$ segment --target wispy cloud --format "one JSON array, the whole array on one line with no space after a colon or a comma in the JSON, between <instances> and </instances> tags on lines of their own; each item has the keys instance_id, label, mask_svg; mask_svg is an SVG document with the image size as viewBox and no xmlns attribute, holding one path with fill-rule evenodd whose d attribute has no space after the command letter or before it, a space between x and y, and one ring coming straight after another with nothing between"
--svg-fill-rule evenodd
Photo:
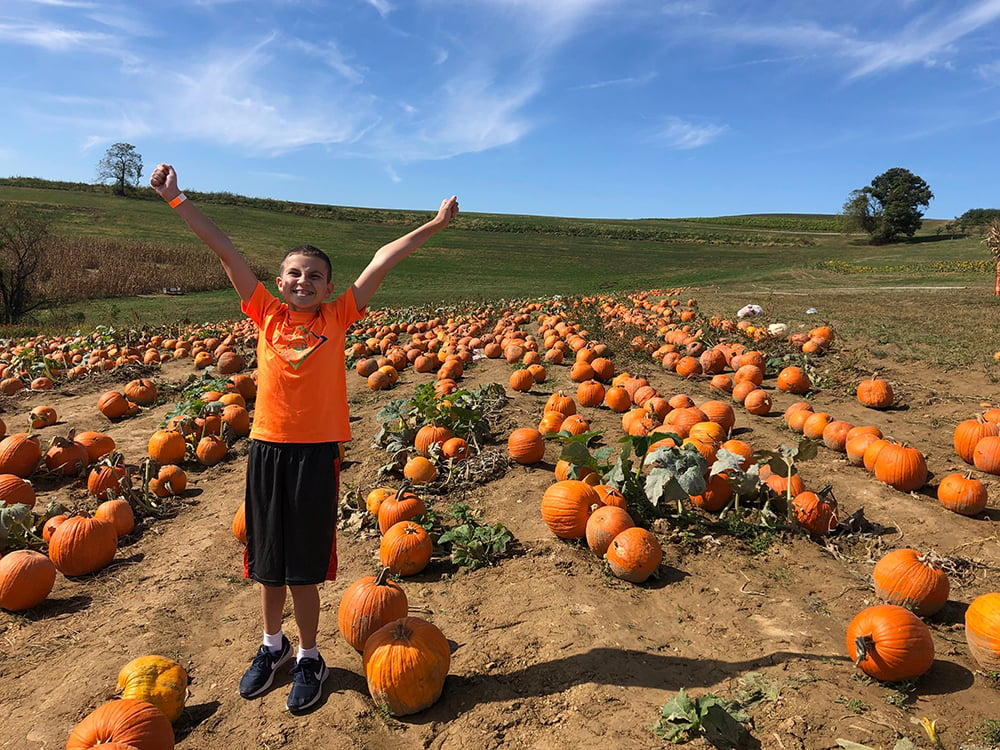
<instances>
[{"instance_id":1,"label":"wispy cloud","mask_svg":"<svg viewBox=\"0 0 1000 750\"><path fill-rule=\"evenodd\" d=\"M584 84L574 87L577 90L592 90L615 87L636 87L645 85L656 78L658 74L650 72L640 76L632 76L621 78L593 82L588 84Z\"/></svg>"},{"instance_id":2,"label":"wispy cloud","mask_svg":"<svg viewBox=\"0 0 1000 750\"><path fill-rule=\"evenodd\" d=\"M386 0L365 0L365 2L376 10L382 18L386 18L394 9L391 3Z\"/></svg>"},{"instance_id":3,"label":"wispy cloud","mask_svg":"<svg viewBox=\"0 0 1000 750\"><path fill-rule=\"evenodd\" d=\"M67 52L77 50L94 51L118 46L113 35L97 32L74 30L51 24L0 23L0 42L36 47L55 52Z\"/></svg>"},{"instance_id":4,"label":"wispy cloud","mask_svg":"<svg viewBox=\"0 0 1000 750\"><path fill-rule=\"evenodd\" d=\"M708 123L696 123L675 116L666 118L664 124L655 135L656 140L672 149L679 150L686 150L698 148L706 145L715 140L728 130L727 126Z\"/></svg>"}]
</instances>

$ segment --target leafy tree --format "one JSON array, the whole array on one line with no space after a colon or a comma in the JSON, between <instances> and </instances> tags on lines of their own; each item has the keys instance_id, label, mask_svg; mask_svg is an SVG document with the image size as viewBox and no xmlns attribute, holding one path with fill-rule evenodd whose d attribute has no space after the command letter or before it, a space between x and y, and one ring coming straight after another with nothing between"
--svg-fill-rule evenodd
<instances>
[{"instance_id":1,"label":"leafy tree","mask_svg":"<svg viewBox=\"0 0 1000 750\"><path fill-rule=\"evenodd\" d=\"M6 324L18 321L26 313L45 303L38 289L36 275L49 240L48 226L45 220L29 214L15 202L0 206L0 323Z\"/></svg>"},{"instance_id":2,"label":"leafy tree","mask_svg":"<svg viewBox=\"0 0 1000 750\"><path fill-rule=\"evenodd\" d=\"M133 145L119 142L110 146L98 165L98 180L105 184L112 182L114 194L125 195L128 187L138 187L142 174L143 167L142 158Z\"/></svg>"},{"instance_id":3,"label":"leafy tree","mask_svg":"<svg viewBox=\"0 0 1000 750\"><path fill-rule=\"evenodd\" d=\"M922 178L903 168L896 167L888 170L874 178L868 186L852 191L844 205L842 214L846 228L857 228L870 234L872 242L878 244L891 242L900 236L912 237L921 225L923 213L919 207L926 208L933 197L931 190Z\"/></svg>"}]
</instances>

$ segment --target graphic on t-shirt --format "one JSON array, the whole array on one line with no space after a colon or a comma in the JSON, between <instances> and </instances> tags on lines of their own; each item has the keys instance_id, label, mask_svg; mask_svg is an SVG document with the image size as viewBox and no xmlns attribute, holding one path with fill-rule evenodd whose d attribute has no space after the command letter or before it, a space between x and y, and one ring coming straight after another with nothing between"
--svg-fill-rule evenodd
<instances>
[{"instance_id":1,"label":"graphic on t-shirt","mask_svg":"<svg viewBox=\"0 0 1000 750\"><path fill-rule=\"evenodd\" d=\"M303 326L290 327L286 326L277 326L273 334L270 343L271 347L278 355L289 363L293 369L298 369L309 356L320 346L327 341L327 337L317 334Z\"/></svg>"}]
</instances>

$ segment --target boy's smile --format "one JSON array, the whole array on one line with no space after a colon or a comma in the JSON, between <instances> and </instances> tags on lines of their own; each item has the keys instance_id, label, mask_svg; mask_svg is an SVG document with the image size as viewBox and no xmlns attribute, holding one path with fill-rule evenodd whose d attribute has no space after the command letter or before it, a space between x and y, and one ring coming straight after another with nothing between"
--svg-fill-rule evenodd
<instances>
[{"instance_id":1,"label":"boy's smile","mask_svg":"<svg viewBox=\"0 0 1000 750\"><path fill-rule=\"evenodd\" d=\"M281 273L276 280L279 291L291 310L298 312L314 312L333 291L333 284L329 279L326 265L321 259L304 255L296 254L287 257L282 265Z\"/></svg>"}]
</instances>

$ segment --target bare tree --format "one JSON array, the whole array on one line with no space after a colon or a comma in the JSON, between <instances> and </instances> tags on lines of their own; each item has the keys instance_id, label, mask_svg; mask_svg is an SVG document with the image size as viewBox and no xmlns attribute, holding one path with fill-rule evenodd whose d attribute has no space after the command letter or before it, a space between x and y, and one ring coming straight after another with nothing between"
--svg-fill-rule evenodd
<instances>
[{"instance_id":1,"label":"bare tree","mask_svg":"<svg viewBox=\"0 0 1000 750\"><path fill-rule=\"evenodd\" d=\"M28 312L40 306L44 301L39 291L36 275L49 239L48 223L40 217L31 215L22 207L15 203L0 205L0 323L6 324L17 322Z\"/></svg>"},{"instance_id":2,"label":"bare tree","mask_svg":"<svg viewBox=\"0 0 1000 750\"><path fill-rule=\"evenodd\" d=\"M109 147L98 166L98 180L103 183L113 183L114 194L125 195L128 187L137 187L141 179L143 167L142 158L133 145L126 143L116 143Z\"/></svg>"}]
</instances>

